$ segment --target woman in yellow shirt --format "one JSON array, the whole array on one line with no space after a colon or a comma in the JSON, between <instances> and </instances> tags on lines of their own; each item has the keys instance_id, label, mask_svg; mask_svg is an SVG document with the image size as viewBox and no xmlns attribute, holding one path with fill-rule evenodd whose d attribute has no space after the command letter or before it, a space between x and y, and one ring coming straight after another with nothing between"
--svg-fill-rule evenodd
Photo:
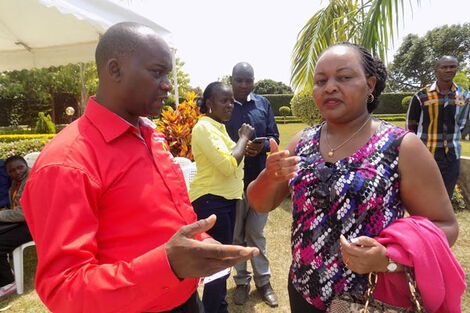
<instances>
[{"instance_id":1,"label":"woman in yellow shirt","mask_svg":"<svg viewBox=\"0 0 470 313\"><path fill-rule=\"evenodd\" d=\"M213 82L206 87L200 104L201 112L207 114L198 121L192 131L192 152L196 161L197 171L194 181L190 185L189 196L199 220L214 214L218 217L213 228L206 232L222 244L232 244L235 219L236 201L242 198L243 188L243 160L246 146L254 133L254 127L244 123L239 130L239 139L237 143L233 142L230 138L223 123L230 120L233 108L233 93L230 86L221 82ZM226 299L225 301L227 276L213 281L205 285L202 302L206 313L228 313Z\"/></svg>"}]
</instances>

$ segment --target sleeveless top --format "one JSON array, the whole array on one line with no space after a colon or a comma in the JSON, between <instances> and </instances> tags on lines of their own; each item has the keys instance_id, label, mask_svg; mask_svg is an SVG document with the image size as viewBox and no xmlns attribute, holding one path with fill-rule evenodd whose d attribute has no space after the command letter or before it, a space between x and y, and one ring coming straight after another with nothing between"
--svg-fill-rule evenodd
<instances>
[{"instance_id":1,"label":"sleeveless top","mask_svg":"<svg viewBox=\"0 0 470 313\"><path fill-rule=\"evenodd\" d=\"M325 310L334 296L345 291L362 293L367 283L364 275L355 274L345 267L340 254L339 238L342 233L349 240L361 236L375 237L394 220L403 217L404 209L400 198L398 164L400 143L407 131L392 124L381 121L380 126L363 147L350 156L333 163L325 162L320 153L319 146L321 129L324 123L305 129L296 148L296 153L300 158L298 175L289 182L293 206L292 210L293 220L291 237L292 261L289 276L294 287L307 301L318 309Z\"/></svg>"}]
</instances>

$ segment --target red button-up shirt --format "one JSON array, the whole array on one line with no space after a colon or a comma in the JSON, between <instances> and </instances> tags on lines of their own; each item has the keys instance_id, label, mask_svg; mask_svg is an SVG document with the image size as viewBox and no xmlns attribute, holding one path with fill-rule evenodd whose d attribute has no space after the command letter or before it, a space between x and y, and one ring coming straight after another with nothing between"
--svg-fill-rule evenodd
<instances>
[{"instance_id":1,"label":"red button-up shirt","mask_svg":"<svg viewBox=\"0 0 470 313\"><path fill-rule=\"evenodd\" d=\"M152 128L141 124L139 130L90 98L85 115L60 132L42 151L31 174L21 201L31 233L37 245L38 263L36 278L36 288L40 297L50 310L63 313L88 312L98 313L111 312L157 312L169 310L185 302L196 289L197 283L196 279L179 280L174 274L167 259L165 244L180 227L196 221L196 216L190 203L182 173L164 147L163 137ZM208 238L205 233L196 239Z\"/></svg>"}]
</instances>

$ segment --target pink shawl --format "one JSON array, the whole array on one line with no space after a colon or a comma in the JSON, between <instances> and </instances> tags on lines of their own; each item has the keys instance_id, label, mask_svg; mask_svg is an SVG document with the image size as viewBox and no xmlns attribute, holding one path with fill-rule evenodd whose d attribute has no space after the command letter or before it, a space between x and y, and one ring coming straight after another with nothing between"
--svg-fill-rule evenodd
<instances>
[{"instance_id":1,"label":"pink shawl","mask_svg":"<svg viewBox=\"0 0 470 313\"><path fill-rule=\"evenodd\" d=\"M426 218L414 216L399 219L384 229L376 239L387 248L387 255L396 262L413 267L418 287L421 293L425 309L430 313L461 313L461 298L466 288L465 273L450 249L445 235L441 230ZM376 290L374 296L379 300L391 304L403 307L410 307L409 290L404 273L380 273Z\"/></svg>"}]
</instances>

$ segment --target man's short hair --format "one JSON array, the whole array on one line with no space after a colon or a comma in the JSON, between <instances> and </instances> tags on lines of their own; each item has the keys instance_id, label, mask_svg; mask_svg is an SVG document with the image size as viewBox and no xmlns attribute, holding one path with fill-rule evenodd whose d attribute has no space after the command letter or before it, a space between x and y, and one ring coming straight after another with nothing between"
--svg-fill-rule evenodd
<instances>
[{"instance_id":1,"label":"man's short hair","mask_svg":"<svg viewBox=\"0 0 470 313\"><path fill-rule=\"evenodd\" d=\"M458 65L459 61L458 60L455 56L445 55L441 57L436 61L435 66L436 70L437 69L442 61L446 60L451 59L455 60L457 63Z\"/></svg>"},{"instance_id":2,"label":"man's short hair","mask_svg":"<svg viewBox=\"0 0 470 313\"><path fill-rule=\"evenodd\" d=\"M116 58L121 56L130 55L135 52L139 45L140 39L137 34L139 29L148 28L147 26L138 23L130 22L123 22L111 26L101 37L96 48L95 54L95 58L98 74L100 73L100 69L107 63L109 59Z\"/></svg>"},{"instance_id":3,"label":"man's short hair","mask_svg":"<svg viewBox=\"0 0 470 313\"><path fill-rule=\"evenodd\" d=\"M242 72L245 73L249 73L253 76L254 76L254 72L253 68L249 63L245 62L239 62L233 67L232 72L232 77L238 73Z\"/></svg>"}]
</instances>

